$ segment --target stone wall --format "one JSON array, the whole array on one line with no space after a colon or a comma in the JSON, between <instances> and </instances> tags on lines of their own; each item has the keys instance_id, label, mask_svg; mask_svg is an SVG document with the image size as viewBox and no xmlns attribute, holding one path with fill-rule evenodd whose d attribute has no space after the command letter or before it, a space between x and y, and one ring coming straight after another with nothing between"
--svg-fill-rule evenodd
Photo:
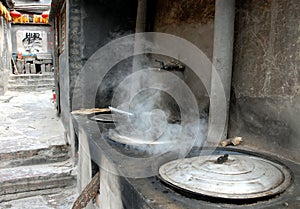
<instances>
[{"instance_id":1,"label":"stone wall","mask_svg":"<svg viewBox=\"0 0 300 209\"><path fill-rule=\"evenodd\" d=\"M6 22L4 18L1 15L0 20L0 51L1 55L0 64L0 95L3 95L7 89L8 80L9 76L12 72L11 63L11 55L12 57L11 50L11 38L10 27L11 29L10 23Z\"/></svg>"},{"instance_id":2,"label":"stone wall","mask_svg":"<svg viewBox=\"0 0 300 209\"><path fill-rule=\"evenodd\" d=\"M265 1L253 0L241 0L237 2L236 11L237 11L236 18L234 61L232 88L231 109L230 136L238 135L244 137L246 144L274 153L300 161L299 149L300 147L300 116L299 118L300 108L299 104L300 98L299 90L300 88L299 70L300 58L300 41L299 37L300 29L299 25L300 11L300 2L296 0L269 0Z\"/></svg>"},{"instance_id":3,"label":"stone wall","mask_svg":"<svg viewBox=\"0 0 300 209\"><path fill-rule=\"evenodd\" d=\"M70 96L70 107L71 111L73 109L72 104L73 95L73 91L75 87L77 79L77 76L79 72L82 68L84 60L83 61L82 52L82 48L84 45L83 34L82 27L83 29L82 21L82 17L84 10L84 8L82 8L82 1L78 0L71 0L73 1L70 1L69 11L68 9L69 14L68 31L68 35L69 39L66 40L68 40L69 52L68 50L69 56L69 65L70 87L69 92Z\"/></svg>"}]
</instances>

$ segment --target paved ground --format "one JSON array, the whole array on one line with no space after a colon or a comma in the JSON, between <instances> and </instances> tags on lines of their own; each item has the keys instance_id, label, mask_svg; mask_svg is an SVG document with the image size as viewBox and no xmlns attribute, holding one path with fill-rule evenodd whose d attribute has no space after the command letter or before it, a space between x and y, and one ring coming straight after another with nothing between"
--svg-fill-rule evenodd
<instances>
[{"instance_id":1,"label":"paved ground","mask_svg":"<svg viewBox=\"0 0 300 209\"><path fill-rule=\"evenodd\" d=\"M0 203L0 209L69 209L72 207L72 203L73 203L77 196L76 188L74 187L69 187L62 190L62 189L53 194L45 195L41 195L25 198L15 200L7 202Z\"/></svg>"},{"instance_id":2,"label":"paved ground","mask_svg":"<svg viewBox=\"0 0 300 209\"><path fill-rule=\"evenodd\" d=\"M47 147L50 145L65 144L64 137L64 130L59 118L56 115L54 105L51 100L52 96L52 92L48 90L49 91L28 93L14 92L9 92L4 96L1 97L0 102L0 141L1 145L0 149L0 153L5 152L11 152L22 149L42 148Z\"/></svg>"},{"instance_id":3,"label":"paved ground","mask_svg":"<svg viewBox=\"0 0 300 209\"><path fill-rule=\"evenodd\" d=\"M52 146L56 146L65 145L64 134L64 130L59 118L56 116L56 112L52 100L52 90L47 90L42 92L33 92L29 93L19 92L9 92L4 96L0 96L0 150L1 156L9 156L10 153L16 153L23 151L46 149ZM8 208L15 209L51 209L58 208L65 209L70 208L77 195L75 185L71 185L66 188L59 188L51 190L50 194L34 196L0 203L0 209L4 209ZM2 161L2 170L6 169ZM62 166L71 166L71 162L67 165ZM45 164L40 167L45 166Z\"/></svg>"}]
</instances>

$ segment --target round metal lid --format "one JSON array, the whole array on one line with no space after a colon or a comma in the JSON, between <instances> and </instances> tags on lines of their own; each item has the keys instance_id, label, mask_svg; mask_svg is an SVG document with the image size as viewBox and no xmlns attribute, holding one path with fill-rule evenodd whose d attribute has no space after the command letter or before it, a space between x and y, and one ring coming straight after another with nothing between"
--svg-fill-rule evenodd
<instances>
[{"instance_id":1,"label":"round metal lid","mask_svg":"<svg viewBox=\"0 0 300 209\"><path fill-rule=\"evenodd\" d=\"M262 158L246 155L233 155L225 156L204 156L181 159L169 162L161 166L159 170L160 177L168 184L180 189L194 193L218 198L243 199L258 198L277 194L283 192L289 185L291 181L291 175L288 169L284 166Z\"/></svg>"}]
</instances>

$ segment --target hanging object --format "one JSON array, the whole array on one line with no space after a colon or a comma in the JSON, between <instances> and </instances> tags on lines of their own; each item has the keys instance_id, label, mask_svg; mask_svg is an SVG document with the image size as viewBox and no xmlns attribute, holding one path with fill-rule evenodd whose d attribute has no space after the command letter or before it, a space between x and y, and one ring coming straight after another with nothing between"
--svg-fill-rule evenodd
<instances>
[{"instance_id":1,"label":"hanging object","mask_svg":"<svg viewBox=\"0 0 300 209\"><path fill-rule=\"evenodd\" d=\"M22 14L21 17L21 23L29 23L29 15L27 14Z\"/></svg>"},{"instance_id":2,"label":"hanging object","mask_svg":"<svg viewBox=\"0 0 300 209\"><path fill-rule=\"evenodd\" d=\"M48 18L49 16L49 12L43 12L41 16L44 18Z\"/></svg>"},{"instance_id":3,"label":"hanging object","mask_svg":"<svg viewBox=\"0 0 300 209\"><path fill-rule=\"evenodd\" d=\"M48 23L49 13L50 12L44 12L41 14L42 18L42 23Z\"/></svg>"},{"instance_id":4,"label":"hanging object","mask_svg":"<svg viewBox=\"0 0 300 209\"><path fill-rule=\"evenodd\" d=\"M36 23L41 23L42 21L42 16L40 15L33 15L33 22Z\"/></svg>"},{"instance_id":5,"label":"hanging object","mask_svg":"<svg viewBox=\"0 0 300 209\"><path fill-rule=\"evenodd\" d=\"M13 11L10 11L10 16L11 16L14 23L23 22L21 21L22 19L22 14L19 12L15 10L11 10Z\"/></svg>"},{"instance_id":6,"label":"hanging object","mask_svg":"<svg viewBox=\"0 0 300 209\"><path fill-rule=\"evenodd\" d=\"M13 18L17 18L21 17L21 13L15 10L11 11L10 12L10 16Z\"/></svg>"}]
</instances>

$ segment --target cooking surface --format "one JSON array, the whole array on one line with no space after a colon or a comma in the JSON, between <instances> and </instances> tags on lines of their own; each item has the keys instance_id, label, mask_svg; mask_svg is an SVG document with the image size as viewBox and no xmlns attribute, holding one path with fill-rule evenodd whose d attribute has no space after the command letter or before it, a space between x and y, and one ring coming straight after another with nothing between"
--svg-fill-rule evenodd
<instances>
[{"instance_id":1,"label":"cooking surface","mask_svg":"<svg viewBox=\"0 0 300 209\"><path fill-rule=\"evenodd\" d=\"M285 166L273 162L265 159L253 156L240 154L241 155L234 155L226 156L228 159L221 161L224 156L213 155L211 156L203 156L181 159L169 162L161 166L159 172L162 180L173 186L198 194L206 195L214 197L223 198L244 199L261 197L275 194L284 191L289 185L291 181L291 175Z\"/></svg>"},{"instance_id":2,"label":"cooking surface","mask_svg":"<svg viewBox=\"0 0 300 209\"><path fill-rule=\"evenodd\" d=\"M214 198L211 199L206 196L195 196L185 191L180 190L168 186L157 177L141 178L128 178L108 173L111 187L122 188L122 199L124 208L139 208L156 209L160 208L167 209L218 209L222 208L241 209L283 209L287 208L292 209L296 209L300 208L300 165L290 160L279 158L273 155L264 155L257 152L250 151L248 146L245 151L244 145L237 148L217 148L213 153L216 157L215 159L225 154L229 154L229 160L231 156L243 154L258 157L262 157L273 162L285 165L291 169L293 176L291 185L283 192L278 195L274 195L270 198L265 199L263 198L254 201L241 200L237 202L231 201L225 202L220 199ZM86 132L80 137L87 137L91 153L98 153L91 156L93 161L97 163L100 167L103 156L107 156L106 151L97 149L106 141L99 133L99 128L102 129L100 123L93 127L93 121L87 119L85 116L72 116L77 119L74 125L77 133ZM190 158L198 156L200 152L206 154L203 149L196 148L191 150L191 151L187 157ZM100 172L107 172L103 168ZM103 123L103 127L108 125ZM208 150L208 155L212 150Z\"/></svg>"}]
</instances>

